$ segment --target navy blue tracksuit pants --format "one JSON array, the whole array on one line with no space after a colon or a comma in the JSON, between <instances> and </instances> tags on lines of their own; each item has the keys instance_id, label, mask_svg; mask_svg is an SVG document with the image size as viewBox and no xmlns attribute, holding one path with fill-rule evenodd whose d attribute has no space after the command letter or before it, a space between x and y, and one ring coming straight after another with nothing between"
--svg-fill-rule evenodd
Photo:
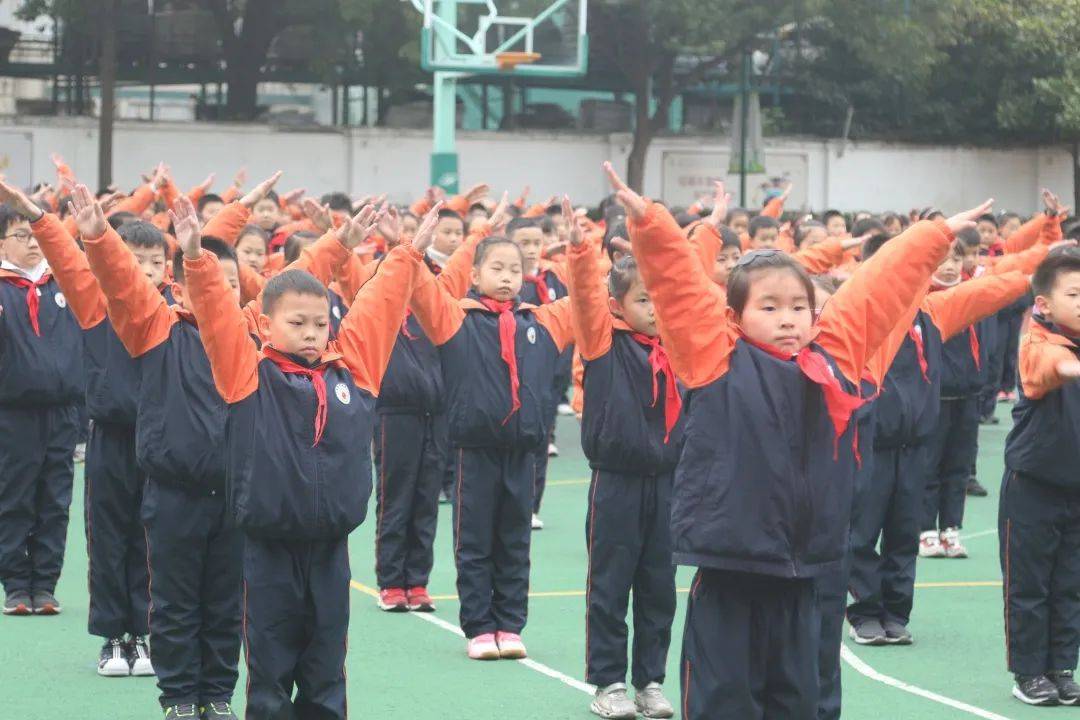
<instances>
[{"instance_id":1,"label":"navy blue tracksuit pants","mask_svg":"<svg viewBox=\"0 0 1080 720\"><path fill-rule=\"evenodd\" d=\"M162 708L182 703L204 706L212 702L231 701L238 675L241 623L242 535L230 522L223 493L201 494L149 478L145 486L142 510L148 548L151 605L149 622L154 665Z\"/></svg>"},{"instance_id":2,"label":"navy blue tracksuit pants","mask_svg":"<svg viewBox=\"0 0 1080 720\"><path fill-rule=\"evenodd\" d=\"M840 652L843 636L843 623L847 599L847 589L849 569L849 555L839 566L814 578L815 599L819 614L820 628L818 650L818 666L819 690L817 720L837 720L841 715L841 683Z\"/></svg>"},{"instance_id":3,"label":"navy blue tracksuit pants","mask_svg":"<svg viewBox=\"0 0 1080 720\"><path fill-rule=\"evenodd\" d=\"M454 452L456 475L454 502L454 541L461 628L467 638L498 631L520 633L526 624L529 586L532 496L535 466L532 452L494 448L456 448Z\"/></svg>"},{"instance_id":4,"label":"navy blue tracksuit pants","mask_svg":"<svg viewBox=\"0 0 1080 720\"><path fill-rule=\"evenodd\" d=\"M85 528L88 556L89 612L88 630L90 634L109 639L126 635L143 636L148 635L149 581L145 534L140 517L145 476L137 466L135 452L135 430L133 426L93 422L87 448L85 470Z\"/></svg>"},{"instance_id":5,"label":"navy blue tracksuit pants","mask_svg":"<svg viewBox=\"0 0 1080 720\"><path fill-rule=\"evenodd\" d=\"M562 403L572 382L572 360L575 346L571 345L560 355L556 362L556 369L552 381L552 388L545 407L545 418L549 431L550 442L554 445L558 414L558 405ZM534 484L533 513L539 514L543 496L546 486L547 470L549 463L548 447L537 448L535 455L536 468Z\"/></svg>"},{"instance_id":6,"label":"navy blue tracksuit pants","mask_svg":"<svg viewBox=\"0 0 1080 720\"><path fill-rule=\"evenodd\" d=\"M680 667L682 691L683 720L815 720L817 711L819 626L813 579L785 579L755 574L699 569L692 583L687 610Z\"/></svg>"},{"instance_id":7,"label":"navy blue tracksuit pants","mask_svg":"<svg viewBox=\"0 0 1080 720\"><path fill-rule=\"evenodd\" d=\"M999 510L999 538L1005 608L1006 649L1008 670L1017 675L1034 676L1053 671L1075 670L1080 649L1080 490L1067 490L1006 469L1001 490Z\"/></svg>"},{"instance_id":8,"label":"navy blue tracksuit pants","mask_svg":"<svg viewBox=\"0 0 1080 720\"><path fill-rule=\"evenodd\" d=\"M937 427L930 443L929 466L926 475L926 486L923 498L922 531L962 527L966 490L971 468L976 460L979 421L977 396L973 395L969 397L942 399Z\"/></svg>"},{"instance_id":9,"label":"navy blue tracksuit pants","mask_svg":"<svg viewBox=\"0 0 1080 720\"><path fill-rule=\"evenodd\" d=\"M590 490L590 502L586 525L586 539L589 558L587 585L586 644L587 682L601 687L627 681L627 632L626 615L632 590L634 630L631 676L633 686L640 689L652 682L663 683L675 609L675 571L672 563L670 535L670 500L673 477L671 472L656 476L631 475L594 469Z\"/></svg>"},{"instance_id":10,"label":"navy blue tracksuit pants","mask_svg":"<svg viewBox=\"0 0 1080 720\"><path fill-rule=\"evenodd\" d=\"M923 443L895 448L874 448L870 479L859 488L852 514L850 540L850 568L849 589L855 600L847 609L848 620L854 625L869 619L893 620L907 626L913 603L915 568L923 510L928 450ZM880 555L878 551L879 537L881 541Z\"/></svg>"},{"instance_id":11,"label":"navy blue tracksuit pants","mask_svg":"<svg viewBox=\"0 0 1080 720\"><path fill-rule=\"evenodd\" d=\"M0 549L0 581L7 592L40 590L54 593L63 563L74 474L73 454L77 435L77 411L74 405L24 408L0 407Z\"/></svg>"},{"instance_id":12,"label":"navy blue tracksuit pants","mask_svg":"<svg viewBox=\"0 0 1080 720\"><path fill-rule=\"evenodd\" d=\"M374 459L376 470L376 574L380 589L426 587L433 564L433 547L438 517L438 502L447 460L447 424L439 416L383 413L379 415L374 437Z\"/></svg>"},{"instance_id":13,"label":"navy blue tracksuit pants","mask_svg":"<svg viewBox=\"0 0 1080 720\"><path fill-rule=\"evenodd\" d=\"M244 584L243 605L245 654L248 672L246 717L252 720L276 719L319 720L344 719L347 713L345 664L349 618L349 587L351 577L346 536L336 540L312 542L259 539L248 536L244 540L243 560Z\"/></svg>"}]
</instances>

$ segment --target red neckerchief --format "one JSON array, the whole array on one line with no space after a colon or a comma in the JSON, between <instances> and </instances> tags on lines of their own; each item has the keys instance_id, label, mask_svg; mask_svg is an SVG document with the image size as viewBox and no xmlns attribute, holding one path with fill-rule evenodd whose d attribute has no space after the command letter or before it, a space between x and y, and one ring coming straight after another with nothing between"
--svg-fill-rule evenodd
<instances>
[{"instance_id":1,"label":"red neckerchief","mask_svg":"<svg viewBox=\"0 0 1080 720\"><path fill-rule=\"evenodd\" d=\"M989 246L987 250L987 254L992 257L997 257L1001 256L1005 254L1005 248L1004 244L1000 241L996 241Z\"/></svg>"},{"instance_id":2,"label":"red neckerchief","mask_svg":"<svg viewBox=\"0 0 1080 720\"><path fill-rule=\"evenodd\" d=\"M968 328L969 342L970 350L972 354L977 372L981 370L980 349L980 344L975 326L973 323ZM930 286L930 292L936 292L948 289L956 286L942 286L935 283Z\"/></svg>"},{"instance_id":3,"label":"red neckerchief","mask_svg":"<svg viewBox=\"0 0 1080 720\"><path fill-rule=\"evenodd\" d=\"M479 301L484 307L498 315L498 320L501 356L508 368L510 384L511 410L501 424L505 424L520 407L518 366L517 368L515 340L517 323L513 312L514 304L511 300L502 302L486 297L479 297Z\"/></svg>"},{"instance_id":4,"label":"red neckerchief","mask_svg":"<svg viewBox=\"0 0 1080 720\"><path fill-rule=\"evenodd\" d=\"M523 280L534 285L538 297L538 301L541 305L546 304L551 302L549 293L549 289L542 273L534 275L524 275Z\"/></svg>"},{"instance_id":5,"label":"red neckerchief","mask_svg":"<svg viewBox=\"0 0 1080 720\"><path fill-rule=\"evenodd\" d=\"M317 406L315 415L314 438L313 447L318 445L324 432L327 416L327 406L326 385L324 375L328 365L323 363L315 367L306 367L299 364L280 352L268 346L263 348L263 355L275 364L283 374L292 374L307 377L312 382L317 398Z\"/></svg>"},{"instance_id":6,"label":"red neckerchief","mask_svg":"<svg viewBox=\"0 0 1080 720\"><path fill-rule=\"evenodd\" d=\"M658 375L662 374L666 377L665 398L665 444L669 440L671 431L677 422L680 414L682 402L677 386L674 374L671 369L668 353L662 345L659 337L652 337L633 331L630 335L632 339L650 349L648 358L651 370L653 389L653 400L652 407L656 406L659 396Z\"/></svg>"},{"instance_id":7,"label":"red neckerchief","mask_svg":"<svg viewBox=\"0 0 1080 720\"><path fill-rule=\"evenodd\" d=\"M928 384L931 382L928 376L928 362L925 355L925 347L921 331L916 331L916 324L913 323L908 333L915 346L918 361L924 381Z\"/></svg>"},{"instance_id":8,"label":"red neckerchief","mask_svg":"<svg viewBox=\"0 0 1080 720\"><path fill-rule=\"evenodd\" d=\"M46 272L36 282L24 277L11 275L0 278L14 286L27 289L26 299L31 327L35 335L40 337L39 315L40 299L38 292L38 288L48 283L52 277L50 273Z\"/></svg>"}]
</instances>

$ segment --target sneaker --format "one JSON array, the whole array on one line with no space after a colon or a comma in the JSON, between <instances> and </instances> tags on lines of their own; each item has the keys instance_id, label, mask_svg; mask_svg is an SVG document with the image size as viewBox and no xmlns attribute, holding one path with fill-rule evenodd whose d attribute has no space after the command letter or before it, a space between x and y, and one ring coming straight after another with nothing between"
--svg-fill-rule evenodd
<instances>
[{"instance_id":1,"label":"sneaker","mask_svg":"<svg viewBox=\"0 0 1080 720\"><path fill-rule=\"evenodd\" d=\"M1008 393L1004 391L1000 391L997 396L997 402L1008 402Z\"/></svg>"},{"instance_id":2,"label":"sneaker","mask_svg":"<svg viewBox=\"0 0 1080 720\"><path fill-rule=\"evenodd\" d=\"M230 703L221 701L223 702L212 702L201 708L200 720L238 720L237 716L233 713Z\"/></svg>"},{"instance_id":3,"label":"sneaker","mask_svg":"<svg viewBox=\"0 0 1080 720\"><path fill-rule=\"evenodd\" d=\"M62 609L60 604L51 592L43 591L34 591L32 601L34 615L50 616L59 614Z\"/></svg>"},{"instance_id":4,"label":"sneaker","mask_svg":"<svg viewBox=\"0 0 1080 720\"><path fill-rule=\"evenodd\" d=\"M913 637L904 624L891 620L887 620L882 623L886 638L886 643L892 645L911 645L913 642Z\"/></svg>"},{"instance_id":5,"label":"sneaker","mask_svg":"<svg viewBox=\"0 0 1080 720\"><path fill-rule=\"evenodd\" d=\"M491 633L484 633L468 640L467 647L467 654L470 659L479 660L496 660L500 658L500 651L495 639L495 635Z\"/></svg>"},{"instance_id":6,"label":"sneaker","mask_svg":"<svg viewBox=\"0 0 1080 720\"><path fill-rule=\"evenodd\" d=\"M849 637L857 644L861 645L876 646L885 645L887 642L885 631L880 621L873 619L869 619L856 624L852 624L849 633Z\"/></svg>"},{"instance_id":7,"label":"sneaker","mask_svg":"<svg viewBox=\"0 0 1080 720\"><path fill-rule=\"evenodd\" d=\"M405 612L409 610L407 597L405 591L401 588L386 588L379 591L378 607L382 610L389 612Z\"/></svg>"},{"instance_id":8,"label":"sneaker","mask_svg":"<svg viewBox=\"0 0 1080 720\"><path fill-rule=\"evenodd\" d=\"M673 707L662 693L662 686L656 682L651 682L643 689L636 690L634 701L636 709L644 718L671 718L675 715Z\"/></svg>"},{"instance_id":9,"label":"sneaker","mask_svg":"<svg viewBox=\"0 0 1080 720\"><path fill-rule=\"evenodd\" d=\"M1013 403L1017 402L1018 398L1018 394L1014 391L1009 391L1011 392L1006 393L1006 402Z\"/></svg>"},{"instance_id":10,"label":"sneaker","mask_svg":"<svg viewBox=\"0 0 1080 720\"><path fill-rule=\"evenodd\" d=\"M429 612L433 612L435 608L434 604L428 592L425 587L414 587L407 590L407 606L410 611Z\"/></svg>"},{"instance_id":11,"label":"sneaker","mask_svg":"<svg viewBox=\"0 0 1080 720\"><path fill-rule=\"evenodd\" d=\"M31 597L27 591L17 590L7 593L3 611L3 615L22 616L27 616L33 614L33 607Z\"/></svg>"},{"instance_id":12,"label":"sneaker","mask_svg":"<svg viewBox=\"0 0 1080 720\"><path fill-rule=\"evenodd\" d=\"M637 713L635 702L631 701L627 695L627 686L623 683L616 683L601 688L597 688L595 696L590 706L591 712L603 718L622 720L635 720Z\"/></svg>"},{"instance_id":13,"label":"sneaker","mask_svg":"<svg viewBox=\"0 0 1080 720\"><path fill-rule=\"evenodd\" d=\"M563 416L573 416L575 413L573 408L570 404L566 403L559 403L557 410L558 415Z\"/></svg>"},{"instance_id":14,"label":"sneaker","mask_svg":"<svg viewBox=\"0 0 1080 720\"><path fill-rule=\"evenodd\" d=\"M535 513L532 515L531 526L533 530L544 530L544 522Z\"/></svg>"},{"instance_id":15,"label":"sneaker","mask_svg":"<svg viewBox=\"0 0 1080 720\"><path fill-rule=\"evenodd\" d=\"M940 538L941 544L944 550L944 556L951 559L963 559L968 557L967 550L961 542L959 528L949 528L941 532Z\"/></svg>"},{"instance_id":16,"label":"sneaker","mask_svg":"<svg viewBox=\"0 0 1080 720\"><path fill-rule=\"evenodd\" d=\"M1028 705L1043 706L1055 706L1059 704L1060 700L1059 692L1055 684L1044 675L1034 676L1020 676L1015 677L1016 682L1012 691L1013 696Z\"/></svg>"},{"instance_id":17,"label":"sneaker","mask_svg":"<svg viewBox=\"0 0 1080 720\"><path fill-rule=\"evenodd\" d=\"M989 494L986 488L979 483L978 479L974 477L970 477L967 484L966 493L968 496L979 497L985 497Z\"/></svg>"},{"instance_id":18,"label":"sneaker","mask_svg":"<svg viewBox=\"0 0 1080 720\"><path fill-rule=\"evenodd\" d=\"M141 636L136 636L127 643L127 657L130 667L130 673L132 676L143 677L154 676L155 672L151 661L149 648L145 638Z\"/></svg>"},{"instance_id":19,"label":"sneaker","mask_svg":"<svg viewBox=\"0 0 1080 720\"><path fill-rule=\"evenodd\" d=\"M500 659L521 659L527 657L526 649L519 635L514 633L498 631L495 636L496 643L498 647Z\"/></svg>"},{"instance_id":20,"label":"sneaker","mask_svg":"<svg viewBox=\"0 0 1080 720\"><path fill-rule=\"evenodd\" d=\"M196 720L200 717L194 704L180 704L164 708L164 720L176 720L187 719Z\"/></svg>"},{"instance_id":21,"label":"sneaker","mask_svg":"<svg viewBox=\"0 0 1080 720\"><path fill-rule=\"evenodd\" d=\"M941 535L936 531L928 531L920 533L919 556L925 558L938 558L945 557L945 550L941 542Z\"/></svg>"},{"instance_id":22,"label":"sneaker","mask_svg":"<svg viewBox=\"0 0 1080 720\"><path fill-rule=\"evenodd\" d=\"M1067 670L1068 671L1052 672L1047 674L1047 678L1056 686L1061 704L1070 706L1075 705L1080 701L1080 684L1074 681L1073 676L1073 671Z\"/></svg>"},{"instance_id":23,"label":"sneaker","mask_svg":"<svg viewBox=\"0 0 1080 720\"><path fill-rule=\"evenodd\" d=\"M131 673L131 668L128 661L127 652L124 641L119 638L114 638L107 641L103 646L100 653L97 674L104 677L128 677Z\"/></svg>"},{"instance_id":24,"label":"sneaker","mask_svg":"<svg viewBox=\"0 0 1080 720\"><path fill-rule=\"evenodd\" d=\"M558 457L559 453L558 447L553 443L549 443L548 450L548 457Z\"/></svg>"}]
</instances>

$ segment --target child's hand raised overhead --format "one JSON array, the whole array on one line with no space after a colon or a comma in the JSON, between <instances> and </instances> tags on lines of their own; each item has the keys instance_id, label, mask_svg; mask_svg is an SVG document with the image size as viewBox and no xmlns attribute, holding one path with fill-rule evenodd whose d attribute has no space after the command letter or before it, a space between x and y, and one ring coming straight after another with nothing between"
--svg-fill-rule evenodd
<instances>
[{"instance_id":1,"label":"child's hand raised overhead","mask_svg":"<svg viewBox=\"0 0 1080 720\"><path fill-rule=\"evenodd\" d=\"M566 232L568 241L572 247L578 247L583 243L584 239L580 226L576 220L574 211L568 196L564 195L561 202L562 215L567 228Z\"/></svg>"},{"instance_id":2,"label":"child's hand raised overhead","mask_svg":"<svg viewBox=\"0 0 1080 720\"><path fill-rule=\"evenodd\" d=\"M978 206L969 210L961 212L947 219L945 223L954 234L962 230L976 227L977 218L989 212L992 208L994 201L993 199L988 199Z\"/></svg>"},{"instance_id":3,"label":"child's hand raised overhead","mask_svg":"<svg viewBox=\"0 0 1080 720\"><path fill-rule=\"evenodd\" d=\"M511 219L508 210L509 206L508 193L504 192L499 202L488 219L493 234L500 234Z\"/></svg>"},{"instance_id":4,"label":"child's hand raised overhead","mask_svg":"<svg viewBox=\"0 0 1080 720\"><path fill-rule=\"evenodd\" d=\"M345 220L336 230L337 239L343 246L350 250L354 249L366 240L386 212L386 207L377 208L373 205L367 204L357 214Z\"/></svg>"},{"instance_id":5,"label":"child's hand raised overhead","mask_svg":"<svg viewBox=\"0 0 1080 720\"><path fill-rule=\"evenodd\" d=\"M726 192L724 182L720 181L714 181L713 206L707 221L712 227L718 228L725 223L727 218L729 205L732 198L731 194Z\"/></svg>"},{"instance_id":6,"label":"child's hand raised overhead","mask_svg":"<svg viewBox=\"0 0 1080 720\"><path fill-rule=\"evenodd\" d=\"M378 224L378 231L383 237L390 248L400 243L401 227L401 219L396 207L390 206Z\"/></svg>"},{"instance_id":7,"label":"child's hand raised overhead","mask_svg":"<svg viewBox=\"0 0 1080 720\"><path fill-rule=\"evenodd\" d=\"M465 194L466 201L470 206L475 203L479 202L488 195L490 188L486 183L481 183L471 187Z\"/></svg>"},{"instance_id":8,"label":"child's hand raised overhead","mask_svg":"<svg viewBox=\"0 0 1080 720\"><path fill-rule=\"evenodd\" d=\"M643 197L631 189L616 172L610 162L603 162L603 168L619 203L626 209L627 213L632 219L639 220L643 219L647 208L647 204Z\"/></svg>"},{"instance_id":9,"label":"child's hand raised overhead","mask_svg":"<svg viewBox=\"0 0 1080 720\"><path fill-rule=\"evenodd\" d=\"M326 232L331 229L333 224L332 215L329 205L321 205L312 198L305 198L302 202L301 207L306 217L322 232Z\"/></svg>"},{"instance_id":10,"label":"child's hand raised overhead","mask_svg":"<svg viewBox=\"0 0 1080 720\"><path fill-rule=\"evenodd\" d=\"M149 181L150 186L156 191L164 187L169 182L170 176L168 166L163 162L159 162L155 168Z\"/></svg>"},{"instance_id":11,"label":"child's hand raised overhead","mask_svg":"<svg viewBox=\"0 0 1080 720\"><path fill-rule=\"evenodd\" d=\"M439 220L439 211L444 207L441 201L435 203L429 211L424 215L416 232L411 242L412 247L418 252L423 253L431 245L433 238L434 230Z\"/></svg>"},{"instance_id":12,"label":"child's hand raised overhead","mask_svg":"<svg viewBox=\"0 0 1080 720\"><path fill-rule=\"evenodd\" d=\"M208 175L204 181L195 187L195 190L205 193L209 190L215 180L216 174L212 172Z\"/></svg>"},{"instance_id":13,"label":"child's hand raised overhead","mask_svg":"<svg viewBox=\"0 0 1080 720\"><path fill-rule=\"evenodd\" d=\"M1070 208L1063 207L1058 196L1049 190L1044 188L1041 193L1044 204L1046 214L1051 217L1055 217L1058 215L1067 215Z\"/></svg>"},{"instance_id":14,"label":"child's hand raised overhead","mask_svg":"<svg viewBox=\"0 0 1080 720\"><path fill-rule=\"evenodd\" d=\"M281 177L283 171L277 171L271 176L257 185L249 192L241 198L239 202L246 207L250 209L267 195Z\"/></svg>"},{"instance_id":15,"label":"child's hand raised overhead","mask_svg":"<svg viewBox=\"0 0 1080 720\"><path fill-rule=\"evenodd\" d=\"M30 220L37 220L44 214L42 210L21 191L15 187L11 186L0 180L0 203L8 205L14 209L23 217Z\"/></svg>"},{"instance_id":16,"label":"child's hand raised overhead","mask_svg":"<svg viewBox=\"0 0 1080 720\"><path fill-rule=\"evenodd\" d=\"M183 252L185 259L197 259L201 254L201 239L199 219L196 210L188 197L182 195L176 202L175 211L169 210L169 216L172 223L177 241Z\"/></svg>"},{"instance_id":17,"label":"child's hand raised overhead","mask_svg":"<svg viewBox=\"0 0 1080 720\"><path fill-rule=\"evenodd\" d=\"M244 184L247 180L247 171L246 167L241 167L234 177L233 182L233 186L240 190Z\"/></svg>"},{"instance_id":18,"label":"child's hand raised overhead","mask_svg":"<svg viewBox=\"0 0 1080 720\"><path fill-rule=\"evenodd\" d=\"M530 186L526 184L515 201L515 204L520 207L525 205L526 201L531 190Z\"/></svg>"},{"instance_id":19,"label":"child's hand raised overhead","mask_svg":"<svg viewBox=\"0 0 1080 720\"><path fill-rule=\"evenodd\" d=\"M283 205L286 206L294 204L301 199L306 191L306 188L301 187L292 190L280 196L280 199Z\"/></svg>"},{"instance_id":20,"label":"child's hand raised overhead","mask_svg":"<svg viewBox=\"0 0 1080 720\"><path fill-rule=\"evenodd\" d=\"M76 226L81 237L90 240L100 238L106 233L108 226L103 210L90 191L85 185L79 184L74 188L69 205L69 210L75 218Z\"/></svg>"}]
</instances>

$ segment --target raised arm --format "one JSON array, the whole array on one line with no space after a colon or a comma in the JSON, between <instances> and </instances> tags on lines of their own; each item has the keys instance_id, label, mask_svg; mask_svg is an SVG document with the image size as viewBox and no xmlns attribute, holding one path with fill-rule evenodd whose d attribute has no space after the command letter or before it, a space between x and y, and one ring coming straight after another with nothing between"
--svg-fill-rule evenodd
<instances>
[{"instance_id":1,"label":"raised arm","mask_svg":"<svg viewBox=\"0 0 1080 720\"><path fill-rule=\"evenodd\" d=\"M1033 246L1038 241L1044 226L1048 219L1047 215L1043 213L1038 213L1022 226L1004 242L1005 252L1009 254L1021 252Z\"/></svg>"},{"instance_id":2,"label":"raised arm","mask_svg":"<svg viewBox=\"0 0 1080 720\"><path fill-rule=\"evenodd\" d=\"M923 302L923 307L941 333L943 340L952 338L976 322L995 313L1013 303L1030 289L1029 276L1018 271L996 275L988 275L961 283L954 287L927 295Z\"/></svg>"},{"instance_id":3,"label":"raised arm","mask_svg":"<svg viewBox=\"0 0 1080 720\"><path fill-rule=\"evenodd\" d=\"M436 281L454 297L459 299L465 297L470 287L470 275L474 260L476 248L482 240L491 235L491 224L484 222L469 234L465 241L452 253L441 273L436 277Z\"/></svg>"},{"instance_id":4,"label":"raised arm","mask_svg":"<svg viewBox=\"0 0 1080 720\"><path fill-rule=\"evenodd\" d=\"M549 333L559 353L563 352L570 344L574 343L574 333L572 313L569 297L564 297L554 302L538 307L533 310L534 317Z\"/></svg>"},{"instance_id":5,"label":"raised arm","mask_svg":"<svg viewBox=\"0 0 1080 720\"><path fill-rule=\"evenodd\" d=\"M829 238L817 244L799 250L792 255L803 267L809 274L823 274L842 264L845 259L844 254L846 249L844 244L839 238Z\"/></svg>"},{"instance_id":6,"label":"raised arm","mask_svg":"<svg viewBox=\"0 0 1080 720\"><path fill-rule=\"evenodd\" d=\"M582 238L580 230L571 224L572 230L568 253L569 265L568 286L573 325L573 333L576 341L577 353L583 356L585 360L595 360L608 352L612 344L612 317L608 305L609 294L603 283L595 249ZM564 216L568 211L568 201L564 199Z\"/></svg>"},{"instance_id":7,"label":"raised arm","mask_svg":"<svg viewBox=\"0 0 1080 720\"><path fill-rule=\"evenodd\" d=\"M239 202L233 202L226 205L206 223L201 232L202 236L213 236L223 241L231 247L235 246L243 229L249 222L251 215L249 208Z\"/></svg>"},{"instance_id":8,"label":"raised arm","mask_svg":"<svg viewBox=\"0 0 1080 720\"><path fill-rule=\"evenodd\" d=\"M1032 330L1022 338L1019 351L1019 373L1021 385L1025 396L1033 400L1038 400L1069 382L1080 378L1080 365L1071 342L1063 337L1051 334L1040 326L1033 325Z\"/></svg>"},{"instance_id":9,"label":"raised arm","mask_svg":"<svg viewBox=\"0 0 1080 720\"><path fill-rule=\"evenodd\" d=\"M123 212L128 212L140 217L153 203L155 196L155 189L149 185L143 185L138 188L129 196L118 203L108 215L111 215Z\"/></svg>"},{"instance_id":10,"label":"raised arm","mask_svg":"<svg viewBox=\"0 0 1080 720\"><path fill-rule=\"evenodd\" d=\"M448 290L437 282L435 277L425 264L421 263L410 303L410 307L428 338L437 346L445 344L459 331L464 321L465 313L458 303L458 299L451 295Z\"/></svg>"}]
</instances>

